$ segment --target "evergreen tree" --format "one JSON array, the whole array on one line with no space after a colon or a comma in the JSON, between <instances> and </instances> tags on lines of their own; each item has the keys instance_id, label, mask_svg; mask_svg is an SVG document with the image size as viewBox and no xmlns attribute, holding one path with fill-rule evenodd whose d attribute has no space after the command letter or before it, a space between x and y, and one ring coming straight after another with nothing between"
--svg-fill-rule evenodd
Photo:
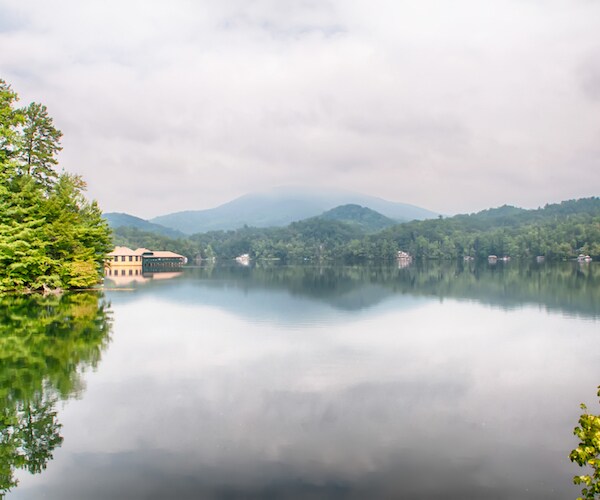
<instances>
[{"instance_id":1,"label":"evergreen tree","mask_svg":"<svg viewBox=\"0 0 600 500\"><path fill-rule=\"evenodd\" d=\"M48 114L46 106L38 103L31 103L24 111L25 120L18 154L25 174L30 175L47 188L54 183L57 177L55 169L58 163L55 156L61 150L60 141L63 133L54 127L53 120Z\"/></svg>"},{"instance_id":2,"label":"evergreen tree","mask_svg":"<svg viewBox=\"0 0 600 500\"><path fill-rule=\"evenodd\" d=\"M18 100L18 96L4 80L0 79L0 167L2 167L0 172L4 173L13 164L9 161L13 158L16 153L19 136L18 127L24 123L24 115L22 111L15 108L15 104Z\"/></svg>"},{"instance_id":3,"label":"evergreen tree","mask_svg":"<svg viewBox=\"0 0 600 500\"><path fill-rule=\"evenodd\" d=\"M112 248L110 231L96 203L87 201L84 196L85 184L79 176L64 173L59 176L55 170L57 163L55 156L60 149L59 141L62 133L55 128L45 106L33 102L23 111L16 109L17 95L4 81L0 79L0 291L11 290L58 288L82 288L94 285L100 278L106 255Z\"/></svg>"}]
</instances>

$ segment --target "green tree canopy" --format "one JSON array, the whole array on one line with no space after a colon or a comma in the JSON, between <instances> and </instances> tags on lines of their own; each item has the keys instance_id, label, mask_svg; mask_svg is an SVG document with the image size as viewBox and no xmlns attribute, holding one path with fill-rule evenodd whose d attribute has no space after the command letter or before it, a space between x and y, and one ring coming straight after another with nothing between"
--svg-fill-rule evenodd
<instances>
[{"instance_id":1,"label":"green tree canopy","mask_svg":"<svg viewBox=\"0 0 600 500\"><path fill-rule=\"evenodd\" d=\"M86 185L79 176L67 173L57 173L56 154L61 150L60 141L62 134L55 126L44 105L33 103L22 109L16 107L18 96L5 81L0 80L0 291L55 288L87 288L99 281L106 255L112 248L110 231L96 202L88 202L84 196Z\"/></svg>"},{"instance_id":2,"label":"green tree canopy","mask_svg":"<svg viewBox=\"0 0 600 500\"><path fill-rule=\"evenodd\" d=\"M53 120L48 114L46 106L38 103L32 103L24 109L25 121L21 136L18 155L25 174L30 175L45 187L49 187L55 182L57 175L55 168L58 164L56 154L61 150L60 141L63 133L54 127Z\"/></svg>"},{"instance_id":3,"label":"green tree canopy","mask_svg":"<svg viewBox=\"0 0 600 500\"><path fill-rule=\"evenodd\" d=\"M574 429L574 433L580 441L577 447L570 454L571 461L576 463L580 466L589 468L588 474L574 476L574 483L578 485L582 485L582 496L577 500L591 500L600 498L600 415L589 414L586 407L583 403L581 406L584 411L579 420L579 425ZM600 396L600 386L596 395Z\"/></svg>"},{"instance_id":4,"label":"green tree canopy","mask_svg":"<svg viewBox=\"0 0 600 500\"><path fill-rule=\"evenodd\" d=\"M16 154L18 138L19 138L18 127L24 123L25 119L23 111L14 106L18 100L18 96L4 80L0 79L0 166L3 167L1 172L4 173L5 168L9 166L9 160Z\"/></svg>"}]
</instances>

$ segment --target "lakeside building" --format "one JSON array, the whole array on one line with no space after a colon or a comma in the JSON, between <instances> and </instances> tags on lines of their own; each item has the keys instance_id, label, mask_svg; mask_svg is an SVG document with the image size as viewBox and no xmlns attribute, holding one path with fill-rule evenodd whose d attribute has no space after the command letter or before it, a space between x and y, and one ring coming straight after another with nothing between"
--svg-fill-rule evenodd
<instances>
[{"instance_id":1,"label":"lakeside building","mask_svg":"<svg viewBox=\"0 0 600 500\"><path fill-rule=\"evenodd\" d=\"M397 254L397 259L398 267L400 268L404 268L409 266L412 262L412 256L407 252L402 251L398 251Z\"/></svg>"},{"instance_id":2,"label":"lakeside building","mask_svg":"<svg viewBox=\"0 0 600 500\"><path fill-rule=\"evenodd\" d=\"M154 251L144 248L140 248L133 250L127 247L121 247L117 246L113 251L109 253L106 263L106 276L138 276L147 271L166 271L182 267L187 262L187 258L174 252L166 251Z\"/></svg>"},{"instance_id":3,"label":"lakeside building","mask_svg":"<svg viewBox=\"0 0 600 500\"><path fill-rule=\"evenodd\" d=\"M250 262L250 255L246 253L247 254L243 254L235 258L236 262L244 266L248 266Z\"/></svg>"}]
</instances>

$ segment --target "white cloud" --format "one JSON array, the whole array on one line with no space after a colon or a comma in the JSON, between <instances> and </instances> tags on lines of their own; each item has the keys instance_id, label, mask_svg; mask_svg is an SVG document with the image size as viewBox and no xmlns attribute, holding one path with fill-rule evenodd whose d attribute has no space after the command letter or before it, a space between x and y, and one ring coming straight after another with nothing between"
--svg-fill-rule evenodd
<instances>
[{"instance_id":1,"label":"white cloud","mask_svg":"<svg viewBox=\"0 0 600 500\"><path fill-rule=\"evenodd\" d=\"M44 101L65 135L62 166L83 174L103 209L150 216L177 210L210 207L251 190L285 184L313 182L362 191L444 212L469 211L507 202L529 207L573 197L597 195L600 187L598 68L594 62L600 46L595 19L600 18L600 4L583 1L520 2L506 1L492 4L465 0L454 2L326 2L302 1L148 2L0 0L0 76L12 84L25 101Z\"/></svg>"}]
</instances>

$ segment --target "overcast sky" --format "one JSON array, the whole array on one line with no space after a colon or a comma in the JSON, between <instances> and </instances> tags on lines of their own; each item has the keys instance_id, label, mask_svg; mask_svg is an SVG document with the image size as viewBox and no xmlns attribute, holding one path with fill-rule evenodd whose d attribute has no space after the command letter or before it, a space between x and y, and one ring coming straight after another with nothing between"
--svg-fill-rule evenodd
<instances>
[{"instance_id":1,"label":"overcast sky","mask_svg":"<svg viewBox=\"0 0 600 500\"><path fill-rule=\"evenodd\" d=\"M506 203L527 207L600 193L600 0L522 0L489 2L478 0L331 0L138 0L0 0L0 75L20 94L22 103L43 102L64 134L60 163L66 170L84 175L91 195L105 211L122 211L146 217L187 209L210 208L248 192L285 185L317 185L357 191L446 213L469 212Z\"/></svg>"}]
</instances>

